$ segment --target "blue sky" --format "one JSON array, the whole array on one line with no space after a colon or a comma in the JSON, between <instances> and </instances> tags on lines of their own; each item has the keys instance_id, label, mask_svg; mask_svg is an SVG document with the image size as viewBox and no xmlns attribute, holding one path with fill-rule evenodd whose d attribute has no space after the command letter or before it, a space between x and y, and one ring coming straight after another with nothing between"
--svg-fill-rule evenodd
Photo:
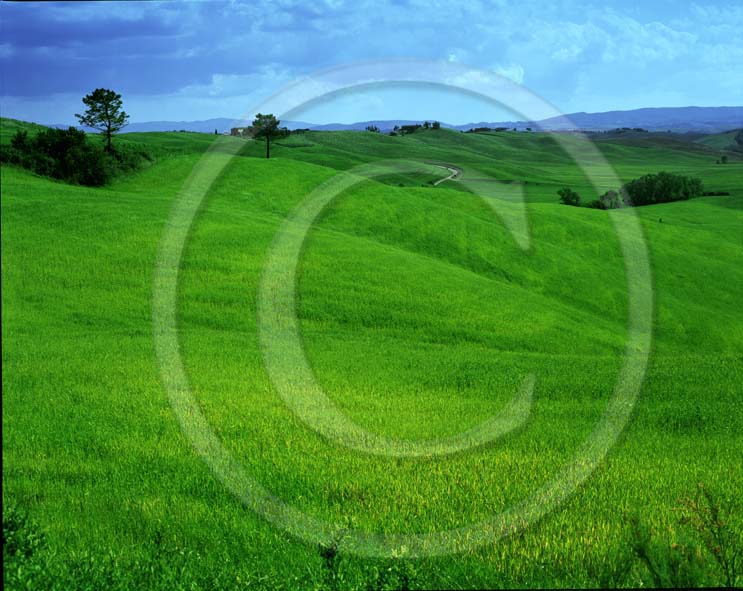
<instances>
[{"instance_id":1,"label":"blue sky","mask_svg":"<svg viewBox=\"0 0 743 591\"><path fill-rule=\"evenodd\" d=\"M566 113L660 106L743 106L743 5L741 1L628 0L599 2L506 0L453 2L389 0L259 1L213 0L202 2L0 2L1 115L46 123L71 123L82 107L81 96L100 85L120 92L132 121L189 120L243 116L264 98L297 79L318 70L365 61L405 58L455 62L502 75L522 84ZM424 87L377 87L345 94L293 114L292 118L317 123L383 119L438 119L452 124L513 118L503 110L460 93Z\"/></svg>"}]
</instances>

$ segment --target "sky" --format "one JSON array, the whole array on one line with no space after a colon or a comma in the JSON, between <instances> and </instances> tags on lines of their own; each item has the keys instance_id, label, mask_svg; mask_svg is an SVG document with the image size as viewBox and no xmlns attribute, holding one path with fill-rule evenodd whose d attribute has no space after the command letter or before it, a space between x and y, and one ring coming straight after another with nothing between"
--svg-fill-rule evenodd
<instances>
[{"instance_id":1,"label":"sky","mask_svg":"<svg viewBox=\"0 0 743 591\"><path fill-rule=\"evenodd\" d=\"M264 99L312 73L342 66L404 58L456 64L508 78L566 113L682 106L743 106L743 0L687 2L683 0L652 0L554 1L510 0L439 2L435 0L272 0L229 0L179 1L161 2L0 2L0 115L42 123L75 123L74 114L83 111L81 97L99 86L120 92L131 121L182 121L249 116ZM291 119L316 123L345 123L377 119L436 119L453 124L514 119L510 110L450 88L415 85L377 85L341 93L291 113Z\"/></svg>"}]
</instances>

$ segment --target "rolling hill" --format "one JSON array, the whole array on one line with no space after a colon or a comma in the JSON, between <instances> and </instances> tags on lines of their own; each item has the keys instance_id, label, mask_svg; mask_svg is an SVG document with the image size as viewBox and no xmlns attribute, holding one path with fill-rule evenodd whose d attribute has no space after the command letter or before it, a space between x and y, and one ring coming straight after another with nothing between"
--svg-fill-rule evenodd
<instances>
[{"instance_id":1,"label":"rolling hill","mask_svg":"<svg viewBox=\"0 0 743 591\"><path fill-rule=\"evenodd\" d=\"M283 531L242 504L217 480L181 431L164 389L153 344L153 282L162 233L187 179L199 162L226 164L200 208L181 260L176 312L181 356L193 395L222 443L255 481L307 516L336 524L337 543L348 529L389 534L424 533L467 526L512 507L565 468L605 411L614 391L626 347L628 303L625 263L609 212L559 205L555 190L569 184L588 200L597 190L548 133L461 134L444 128L404 136L314 131L277 141L268 161L259 142L194 133L131 133L117 139L150 145L160 156L150 168L100 189L61 184L12 166L2 166L3 502L29 513L47 544L23 563L38 589L83 580L91 588L320 588L328 583L328 552ZM383 586L385 571L422 587L598 587L653 584L633 554L633 519L649 530L660 555L689 540L675 509L702 481L715 499L735 504L743 487L741 385L743 373L743 241L743 160L715 165L719 147L652 136L595 142L622 181L662 169L690 175L731 194L635 209L650 255L653 278L653 349L639 398L623 437L591 478L566 502L525 532L454 555L405 561L406 548L388 562L343 555L334 566L346 587ZM525 375L536 375L532 416L524 427L495 444L440 458L393 458L356 453L316 434L283 403L266 371L259 337L258 296L266 256L283 221L313 190L355 166L384 159L425 162L419 173L390 174L358 183L334 199L314 224L302 250L296 289L302 348L328 397L353 420L374 433L419 441L454 435L503 410ZM467 178L503 187L503 201L522 191L531 248L521 249L501 212L467 189ZM696 583L721 585L713 558L706 557ZM461 179L432 184L449 173L435 167L448 164L462 170ZM589 154L583 135L566 137L577 153ZM740 510L732 510L729 526L743 532Z\"/></svg>"}]
</instances>

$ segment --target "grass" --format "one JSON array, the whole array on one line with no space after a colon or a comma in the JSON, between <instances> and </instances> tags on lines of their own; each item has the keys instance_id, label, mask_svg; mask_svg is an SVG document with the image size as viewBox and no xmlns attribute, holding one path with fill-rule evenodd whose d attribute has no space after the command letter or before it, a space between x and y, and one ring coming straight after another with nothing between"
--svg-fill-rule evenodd
<instances>
[{"instance_id":1,"label":"grass","mask_svg":"<svg viewBox=\"0 0 743 591\"><path fill-rule=\"evenodd\" d=\"M621 254L606 212L558 205L556 189L568 184L589 201L590 183L549 136L538 134L462 134L440 129L396 138L368 133L312 132L277 142L266 162L261 144L247 142L212 189L195 223L181 267L178 318L184 362L195 395L220 438L253 476L280 498L313 516L368 531L411 534L463 526L498 512L528 495L566 464L602 413L617 378L625 341L626 285ZM207 134L127 134L125 138L163 150L154 166L101 190L66 186L9 166L2 169L3 501L30 514L46 536L45 548L23 563L55 576L61 588L72 588L71 579L122 589L136 580L151 588L260 588L383 587L390 566L348 556L336 560L275 528L240 505L217 481L181 434L160 382L153 347L150 304L156 248L175 195L213 137ZM633 514L668 547L683 535L673 508L702 482L714 497L735 503L742 488L743 276L743 190L740 160L716 167L714 149L659 145L607 140L598 144L623 181L661 169L701 177L707 187L732 194L637 209L651 256L655 293L654 347L648 372L630 425L603 465L567 503L523 534L463 554L413 562L414 587L536 587L639 586L653 583L641 560L633 559L626 515ZM524 189L533 249L523 252L489 207L454 181L432 188L427 180L448 174L437 170L361 183L341 196L327 209L305 243L298 288L302 341L320 384L351 419L379 434L417 439L454 435L502 409L527 372L537 375L533 415L526 428L491 446L433 460L395 459L361 455L321 439L288 410L272 389L262 364L256 330L256 293L266 251L282 219L317 185L357 163L399 157L459 165L467 173L518 183ZM711 557L699 568L696 584L724 584ZM734 534L743 532L739 504L729 520ZM409 570L393 567L395 582Z\"/></svg>"},{"instance_id":2,"label":"grass","mask_svg":"<svg viewBox=\"0 0 743 591\"><path fill-rule=\"evenodd\" d=\"M735 137L740 131L740 129L720 133L707 135L698 139L699 143L722 150L735 150L740 151L735 141Z\"/></svg>"}]
</instances>

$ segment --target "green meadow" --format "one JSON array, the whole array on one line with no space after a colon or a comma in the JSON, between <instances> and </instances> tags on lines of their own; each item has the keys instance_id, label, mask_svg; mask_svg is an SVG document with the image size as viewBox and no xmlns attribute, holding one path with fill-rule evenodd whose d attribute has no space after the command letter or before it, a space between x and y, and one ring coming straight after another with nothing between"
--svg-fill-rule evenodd
<instances>
[{"instance_id":1,"label":"green meadow","mask_svg":"<svg viewBox=\"0 0 743 591\"><path fill-rule=\"evenodd\" d=\"M2 166L3 504L20 524L14 534L34 549L6 562L5 583L13 588L104 589L308 589L616 587L743 584L743 230L743 159L731 151L728 164L715 164L729 137L596 137L593 142L622 182L662 170L701 178L707 190L730 194L633 209L647 244L652 274L652 347L644 380L627 427L600 466L564 503L524 531L453 555L410 558L403 547L392 557L370 559L332 550L347 530L386 534L423 534L467 526L507 510L536 491L569 463L607 409L626 353L628 300L624 258L608 211L560 205L556 190L569 185L588 203L598 196L585 171L602 170L581 136L565 136L573 152L585 155L582 169L550 134L516 132L465 134L443 129L395 137L365 132L307 132L276 141L266 161L264 143L192 133L124 134L116 142L145 144L155 157L152 165L101 189L62 184L13 166ZM277 393L264 367L257 317L258 293L267 253L284 219L319 185L359 165L401 159L424 163L418 171L392 173L358 183L335 198L314 223L302 250L295 293L302 344L317 381L342 413L367 430L386 437L422 441L454 436L503 411L529 373L536 377L528 423L495 443L440 457L398 458L360 453L320 436L291 411ZM180 265L176 310L181 358L195 399L220 441L254 480L303 514L338 526L337 538L319 544L299 539L247 508L222 485L182 433L164 388L153 341L153 280L160 239L179 191L202 157L227 163L197 212ZM523 196L531 248L522 250L499 213L466 185L469 178L503 187L505 197ZM683 519L702 483L720 513L716 529ZM3 119L2 143L23 124ZM449 175L443 164L461 169L460 180L432 184ZM721 532L717 555L705 545L710 531ZM732 582L719 556L734 556Z\"/></svg>"}]
</instances>

